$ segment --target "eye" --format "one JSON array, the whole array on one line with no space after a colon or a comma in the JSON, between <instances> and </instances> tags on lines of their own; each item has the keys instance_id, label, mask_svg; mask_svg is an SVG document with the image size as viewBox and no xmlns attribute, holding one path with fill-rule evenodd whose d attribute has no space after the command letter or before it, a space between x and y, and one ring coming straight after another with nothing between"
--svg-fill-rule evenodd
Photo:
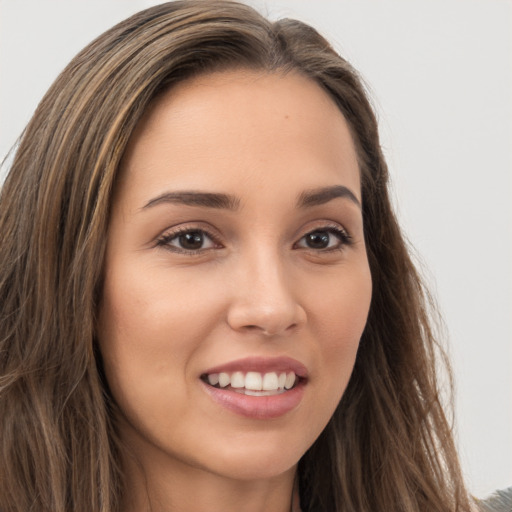
<instances>
[{"instance_id":1,"label":"eye","mask_svg":"<svg viewBox=\"0 0 512 512\"><path fill-rule=\"evenodd\" d=\"M162 246L172 251L179 252L194 253L203 250L219 247L219 244L214 240L212 236L205 231L200 229L182 229L174 232L164 234L157 242L157 246Z\"/></svg>"},{"instance_id":2,"label":"eye","mask_svg":"<svg viewBox=\"0 0 512 512\"><path fill-rule=\"evenodd\" d=\"M339 228L330 227L328 228L323 228L308 232L297 242L296 247L310 249L320 251L326 251L340 249L344 246L351 243L351 237L347 232Z\"/></svg>"}]
</instances>

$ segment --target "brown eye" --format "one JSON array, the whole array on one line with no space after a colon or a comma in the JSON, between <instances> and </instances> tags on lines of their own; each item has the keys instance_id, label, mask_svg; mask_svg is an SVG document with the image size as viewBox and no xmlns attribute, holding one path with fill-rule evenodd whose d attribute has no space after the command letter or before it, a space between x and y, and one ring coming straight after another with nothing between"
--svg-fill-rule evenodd
<instances>
[{"instance_id":1,"label":"brown eye","mask_svg":"<svg viewBox=\"0 0 512 512\"><path fill-rule=\"evenodd\" d=\"M158 241L157 245L175 252L192 253L213 248L218 246L214 240L213 237L203 230L197 229L192 229L188 230L182 230L177 232L164 234Z\"/></svg>"},{"instance_id":2,"label":"brown eye","mask_svg":"<svg viewBox=\"0 0 512 512\"><path fill-rule=\"evenodd\" d=\"M203 246L205 239L204 233L200 231L191 231L186 233L180 234L176 239L181 249L196 250L203 248Z\"/></svg>"},{"instance_id":3,"label":"brown eye","mask_svg":"<svg viewBox=\"0 0 512 512\"><path fill-rule=\"evenodd\" d=\"M328 228L324 229L319 229L309 232L300 239L296 245L297 247L320 251L325 250L329 250L341 248L350 243L350 236L345 231L338 228Z\"/></svg>"},{"instance_id":4,"label":"brown eye","mask_svg":"<svg viewBox=\"0 0 512 512\"><path fill-rule=\"evenodd\" d=\"M330 240L332 235L325 231L316 231L307 234L304 238L305 239L305 243L309 248L316 249L324 249L329 247Z\"/></svg>"}]
</instances>

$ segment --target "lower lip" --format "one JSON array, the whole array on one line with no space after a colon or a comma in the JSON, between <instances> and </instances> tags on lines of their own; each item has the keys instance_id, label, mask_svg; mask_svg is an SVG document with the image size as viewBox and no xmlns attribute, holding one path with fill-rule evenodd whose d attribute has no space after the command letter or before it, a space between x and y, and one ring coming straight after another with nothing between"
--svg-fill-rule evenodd
<instances>
[{"instance_id":1,"label":"lower lip","mask_svg":"<svg viewBox=\"0 0 512 512\"><path fill-rule=\"evenodd\" d=\"M205 389L212 398L216 402L225 408L239 415L255 419L268 419L277 418L284 415L297 407L302 399L304 392L305 383L301 381L293 388L277 395L259 397L246 395L230 390L214 387L202 382Z\"/></svg>"}]
</instances>

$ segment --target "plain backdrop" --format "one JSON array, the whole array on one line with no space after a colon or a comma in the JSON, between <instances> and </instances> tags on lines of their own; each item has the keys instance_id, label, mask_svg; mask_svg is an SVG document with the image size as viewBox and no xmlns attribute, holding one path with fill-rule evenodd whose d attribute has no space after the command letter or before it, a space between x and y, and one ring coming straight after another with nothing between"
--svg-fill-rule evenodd
<instances>
[{"instance_id":1,"label":"plain backdrop","mask_svg":"<svg viewBox=\"0 0 512 512\"><path fill-rule=\"evenodd\" d=\"M272 18L295 17L315 25L364 76L379 116L384 148L392 174L394 196L399 216L440 305L446 322L457 384L456 407L458 443L470 490L480 497L498 488L512 485L512 67L512 2L508 0L336 0L255 0L250 3ZM0 159L5 156L28 121L36 105L59 71L84 45L112 25L139 10L160 2L144 0L0 0Z\"/></svg>"}]
</instances>

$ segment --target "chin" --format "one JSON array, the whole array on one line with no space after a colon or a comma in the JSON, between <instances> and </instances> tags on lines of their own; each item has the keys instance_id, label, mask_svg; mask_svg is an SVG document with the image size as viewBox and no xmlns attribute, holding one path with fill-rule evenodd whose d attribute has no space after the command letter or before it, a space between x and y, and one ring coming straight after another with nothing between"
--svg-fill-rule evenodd
<instances>
[{"instance_id":1,"label":"chin","mask_svg":"<svg viewBox=\"0 0 512 512\"><path fill-rule=\"evenodd\" d=\"M295 445L292 439L275 439L271 442L267 439L261 439L261 436L255 436L250 440L245 435L237 441L233 439L216 444L219 449L206 449L192 464L208 472L223 476L234 480L249 481L272 479L290 471L294 472L296 465L308 447Z\"/></svg>"},{"instance_id":2,"label":"chin","mask_svg":"<svg viewBox=\"0 0 512 512\"><path fill-rule=\"evenodd\" d=\"M287 460L277 460L275 456L269 459L249 460L228 462L219 469L218 474L234 480L252 482L260 480L270 480L279 477L288 472L294 473L299 459Z\"/></svg>"}]
</instances>

